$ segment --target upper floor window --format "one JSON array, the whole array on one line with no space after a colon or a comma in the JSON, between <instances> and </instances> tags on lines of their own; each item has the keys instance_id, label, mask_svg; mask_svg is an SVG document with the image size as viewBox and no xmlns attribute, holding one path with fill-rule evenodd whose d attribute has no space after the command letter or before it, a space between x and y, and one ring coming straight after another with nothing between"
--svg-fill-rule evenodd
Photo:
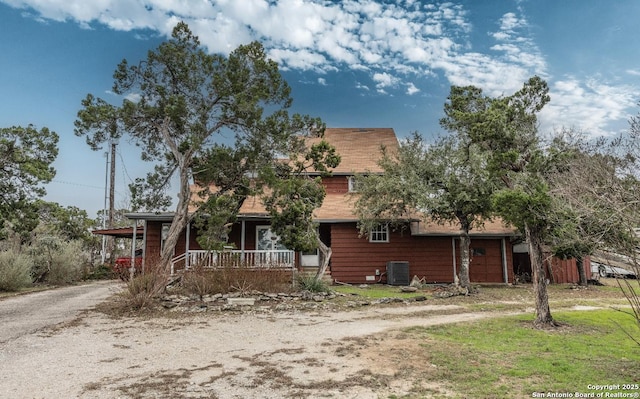
<instances>
[{"instance_id":1,"label":"upper floor window","mask_svg":"<svg viewBox=\"0 0 640 399\"><path fill-rule=\"evenodd\" d=\"M389 229L387 224L380 224L372 229L369 233L369 241L373 243L385 243L389 242Z\"/></svg>"},{"instance_id":2,"label":"upper floor window","mask_svg":"<svg viewBox=\"0 0 640 399\"><path fill-rule=\"evenodd\" d=\"M348 179L348 191L351 192L356 192L358 191L357 186L357 182L355 176L349 176Z\"/></svg>"}]
</instances>

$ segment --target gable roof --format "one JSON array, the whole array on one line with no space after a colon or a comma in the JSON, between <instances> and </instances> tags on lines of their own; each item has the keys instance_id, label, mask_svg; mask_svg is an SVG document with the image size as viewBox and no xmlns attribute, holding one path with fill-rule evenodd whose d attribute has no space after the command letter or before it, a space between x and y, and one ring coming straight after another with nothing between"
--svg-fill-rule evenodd
<instances>
[{"instance_id":1,"label":"gable roof","mask_svg":"<svg viewBox=\"0 0 640 399\"><path fill-rule=\"evenodd\" d=\"M374 173L380 173L383 171L377 163L380 157L382 146L395 151L400 147L393 128L326 128L324 134L324 140L335 147L337 152L341 158L340 164L331 171L335 175L351 175L355 173L363 173L368 171ZM310 145L320 142L321 138L309 138L306 142Z\"/></svg>"}]
</instances>

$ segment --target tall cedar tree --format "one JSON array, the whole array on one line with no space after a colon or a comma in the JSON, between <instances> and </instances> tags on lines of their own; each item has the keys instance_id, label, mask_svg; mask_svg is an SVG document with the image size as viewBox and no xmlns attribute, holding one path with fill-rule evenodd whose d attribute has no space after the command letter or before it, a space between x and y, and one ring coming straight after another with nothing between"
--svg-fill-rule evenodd
<instances>
[{"instance_id":1,"label":"tall cedar tree","mask_svg":"<svg viewBox=\"0 0 640 399\"><path fill-rule=\"evenodd\" d=\"M243 170L254 173L275 159L280 154L287 154L295 148L297 134L303 131L313 134L321 133L325 127L320 120L296 115L291 118L287 111L291 104L290 89L280 74L276 63L268 59L261 44L256 42L240 46L227 56L207 53L185 23L179 23L174 29L171 38L147 54L147 58L136 65L131 65L124 59L114 73L113 92L125 97L121 106L115 108L118 119L135 144L141 147L143 160L154 162L154 171L148 174L146 179L139 179L131 186L135 208L153 211L168 208L171 202L167 192L172 177L177 174L178 188L178 202L161 257L161 268L165 273L169 272L174 248L181 233L194 216L189 212L190 198L190 184L196 175L204 179L197 182L205 186L217 185L209 201L215 202L229 193L234 200L225 203L236 210L244 195L246 173L239 173L237 164L229 165L215 155L222 152L230 156L240 155ZM78 113L80 126L91 126L82 133L93 134L89 142L101 141L108 136L98 130L111 120L111 110L100 106L99 100L83 102L84 109ZM236 177L238 182L229 181L226 172ZM222 144L230 139L235 142L230 145ZM224 177L224 182L215 180Z\"/></svg>"},{"instance_id":2,"label":"tall cedar tree","mask_svg":"<svg viewBox=\"0 0 640 399\"><path fill-rule=\"evenodd\" d=\"M441 121L441 125L450 131L467 138L488 155L487 169L498 179L502 181L502 188L493 194L493 204L497 214L521 230L528 244L533 276L533 284L536 300L536 317L534 324L539 327L556 326L550 311L547 287L547 278L544 267L544 256L543 245L550 226L549 215L552 203L548 185L542 173L547 163L541 147L537 129L537 114L550 100L547 83L538 77L533 77L526 82L521 90L510 96L494 98L483 95L482 90L473 86L461 87L453 86L445 106L445 116Z\"/></svg>"},{"instance_id":3,"label":"tall cedar tree","mask_svg":"<svg viewBox=\"0 0 640 399\"><path fill-rule=\"evenodd\" d=\"M41 185L51 181L56 173L55 169L51 166L58 154L58 135L46 128L38 130L33 126L23 127L16 126L8 128L0 128L0 239L4 236L7 228L20 234L25 238L38 224L38 209L34 201L45 194L45 188Z\"/></svg>"}]
</instances>

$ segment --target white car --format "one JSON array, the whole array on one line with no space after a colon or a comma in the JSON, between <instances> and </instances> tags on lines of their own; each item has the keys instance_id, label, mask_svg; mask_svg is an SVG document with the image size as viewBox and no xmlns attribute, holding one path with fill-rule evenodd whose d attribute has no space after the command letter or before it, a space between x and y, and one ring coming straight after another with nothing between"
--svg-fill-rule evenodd
<instances>
[{"instance_id":1,"label":"white car","mask_svg":"<svg viewBox=\"0 0 640 399\"><path fill-rule=\"evenodd\" d=\"M591 261L591 273L598 273L602 277L608 277L631 278L635 278L637 277L635 272L620 267L616 267L605 264Z\"/></svg>"}]
</instances>

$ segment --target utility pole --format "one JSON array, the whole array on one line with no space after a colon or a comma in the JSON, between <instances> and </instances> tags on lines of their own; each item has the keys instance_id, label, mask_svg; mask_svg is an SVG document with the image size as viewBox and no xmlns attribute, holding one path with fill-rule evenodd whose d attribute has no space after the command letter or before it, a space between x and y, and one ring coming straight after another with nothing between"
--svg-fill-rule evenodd
<instances>
[{"instance_id":1,"label":"utility pole","mask_svg":"<svg viewBox=\"0 0 640 399\"><path fill-rule=\"evenodd\" d=\"M108 183L107 179L109 167L109 153L105 151L104 156L106 158L105 179L105 184L104 203L102 219L102 229L104 230L106 227L107 215L106 217L107 207L107 191ZM102 264L105 264L106 260L106 247L107 236L103 234L102 239L102 245L101 256Z\"/></svg>"},{"instance_id":2,"label":"utility pole","mask_svg":"<svg viewBox=\"0 0 640 399\"><path fill-rule=\"evenodd\" d=\"M116 153L116 148L118 143L117 139L112 138L110 142L110 170L109 193L108 227L110 229L114 229L115 209L114 203L115 193L115 177L116 165L115 161ZM108 248L110 255L110 260L112 264L113 262L115 247L115 237L109 237L108 244Z\"/></svg>"},{"instance_id":3,"label":"utility pole","mask_svg":"<svg viewBox=\"0 0 640 399\"><path fill-rule=\"evenodd\" d=\"M111 153L110 176L110 180L109 203L109 209L108 226L110 229L114 228L114 214L115 210L114 207L115 185L115 176L116 166L115 162L116 152L116 147L118 143L118 139L112 139L111 144Z\"/></svg>"}]
</instances>

